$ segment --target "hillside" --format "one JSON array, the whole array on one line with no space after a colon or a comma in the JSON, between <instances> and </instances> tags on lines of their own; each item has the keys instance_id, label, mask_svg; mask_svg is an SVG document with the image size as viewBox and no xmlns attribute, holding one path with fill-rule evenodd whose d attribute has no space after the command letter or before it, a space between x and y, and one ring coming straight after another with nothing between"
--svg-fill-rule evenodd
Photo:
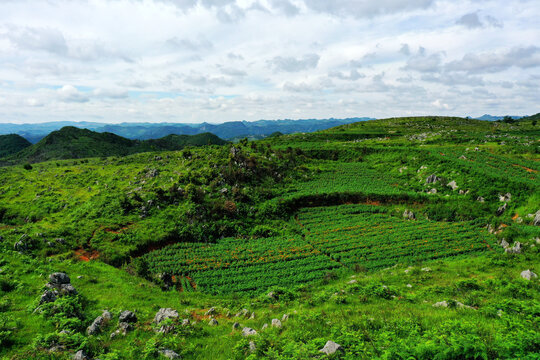
<instances>
[{"instance_id":1,"label":"hillside","mask_svg":"<svg viewBox=\"0 0 540 360\"><path fill-rule=\"evenodd\" d=\"M74 127L65 127L57 131L52 132L36 144L32 145L17 153L5 158L4 161L14 163L28 162L33 163L50 160L87 158L91 157L122 156L141 152L171 150L179 150L186 146L196 146L216 144L221 145L227 142L214 135L207 133L190 136L186 135L181 136L175 135L170 135L160 139L141 141L127 139L111 133L100 133L85 129L81 129Z\"/></svg>"},{"instance_id":2,"label":"hillside","mask_svg":"<svg viewBox=\"0 0 540 360\"><path fill-rule=\"evenodd\" d=\"M509 123L431 116L382 119L348 124L309 134L280 134L260 140L167 151L153 151L106 158L95 156L86 161L60 160L39 162L30 169L17 165L0 168L0 351L8 359L47 358L69 359L80 350L90 359L162 359L168 358L201 359L535 359L540 351L540 246L540 131L531 121ZM147 148L173 148L189 139L173 135L144 143ZM218 140L209 134L196 141L198 145Z\"/></svg>"},{"instance_id":3,"label":"hillside","mask_svg":"<svg viewBox=\"0 0 540 360\"><path fill-rule=\"evenodd\" d=\"M10 134L8 135L0 135L0 158L6 156L17 153L22 150L31 145L31 143L24 138L18 135L14 134Z\"/></svg>"}]
</instances>

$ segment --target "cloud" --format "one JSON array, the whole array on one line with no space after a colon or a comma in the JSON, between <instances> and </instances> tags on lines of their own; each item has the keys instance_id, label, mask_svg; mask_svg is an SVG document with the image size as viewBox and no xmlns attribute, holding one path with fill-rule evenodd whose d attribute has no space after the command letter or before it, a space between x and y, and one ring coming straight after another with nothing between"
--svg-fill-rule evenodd
<instances>
[{"instance_id":1,"label":"cloud","mask_svg":"<svg viewBox=\"0 0 540 360\"><path fill-rule=\"evenodd\" d=\"M540 66L540 48L535 46L515 48L510 50L501 52L487 53L478 54L470 53L465 54L461 60L452 61L444 66L447 71L463 71L469 73L495 73L503 71L513 67L524 69L534 68Z\"/></svg>"},{"instance_id":2,"label":"cloud","mask_svg":"<svg viewBox=\"0 0 540 360\"><path fill-rule=\"evenodd\" d=\"M128 97L128 91L123 89L107 89L97 88L99 89L95 89L92 93L95 97L100 98L121 99L129 98Z\"/></svg>"},{"instance_id":3,"label":"cloud","mask_svg":"<svg viewBox=\"0 0 540 360\"><path fill-rule=\"evenodd\" d=\"M293 72L297 72L310 69L313 69L317 67L320 57L318 54L307 54L300 58L278 56L273 58L269 63L273 66L276 71Z\"/></svg>"},{"instance_id":4,"label":"cloud","mask_svg":"<svg viewBox=\"0 0 540 360\"><path fill-rule=\"evenodd\" d=\"M348 17L350 16L360 18L373 17L378 15L389 14L419 9L425 9L431 6L436 1L432 0L410 0L406 1L392 0L380 0L376 1L368 0L306 0L305 5L309 8L315 11L334 15L342 17Z\"/></svg>"},{"instance_id":5,"label":"cloud","mask_svg":"<svg viewBox=\"0 0 540 360\"><path fill-rule=\"evenodd\" d=\"M89 97L82 93L73 86L71 85L64 85L63 87L57 90L57 92L61 101L65 102L69 102L82 103L87 102L89 101Z\"/></svg>"},{"instance_id":6,"label":"cloud","mask_svg":"<svg viewBox=\"0 0 540 360\"><path fill-rule=\"evenodd\" d=\"M287 0L271 0L270 3L273 8L281 11L287 16L294 16L299 14L300 10L300 9L289 1Z\"/></svg>"},{"instance_id":7,"label":"cloud","mask_svg":"<svg viewBox=\"0 0 540 360\"><path fill-rule=\"evenodd\" d=\"M166 41L167 44L177 49L194 52L205 51L210 50L214 47L213 43L204 37L200 37L197 39L189 39L183 38L181 39L177 37L172 37Z\"/></svg>"},{"instance_id":8,"label":"cloud","mask_svg":"<svg viewBox=\"0 0 540 360\"><path fill-rule=\"evenodd\" d=\"M400 49L399 52L404 55L409 56L411 53L410 49L408 44L402 44Z\"/></svg>"},{"instance_id":9,"label":"cloud","mask_svg":"<svg viewBox=\"0 0 540 360\"><path fill-rule=\"evenodd\" d=\"M426 73L439 72L441 69L441 54L437 53L429 55L425 55L425 51L422 47L418 53L418 54L408 59L405 68L407 70L411 70L419 72L428 72Z\"/></svg>"},{"instance_id":10,"label":"cloud","mask_svg":"<svg viewBox=\"0 0 540 360\"><path fill-rule=\"evenodd\" d=\"M58 55L65 55L68 51L68 47L65 39L63 35L59 30L52 28L40 28L26 27L10 26L6 35L10 42L18 48L24 50L35 50L44 51Z\"/></svg>"},{"instance_id":11,"label":"cloud","mask_svg":"<svg viewBox=\"0 0 540 360\"><path fill-rule=\"evenodd\" d=\"M464 15L456 21L456 24L465 26L470 29L481 28L488 26L502 28L503 24L495 18L489 15L486 16L485 19L486 22L482 22L477 12L473 12Z\"/></svg>"},{"instance_id":12,"label":"cloud","mask_svg":"<svg viewBox=\"0 0 540 360\"><path fill-rule=\"evenodd\" d=\"M329 72L328 76L342 80L349 80L354 81L365 77L365 75L360 73L355 69L352 69L349 73L349 74L339 71L333 71Z\"/></svg>"}]
</instances>

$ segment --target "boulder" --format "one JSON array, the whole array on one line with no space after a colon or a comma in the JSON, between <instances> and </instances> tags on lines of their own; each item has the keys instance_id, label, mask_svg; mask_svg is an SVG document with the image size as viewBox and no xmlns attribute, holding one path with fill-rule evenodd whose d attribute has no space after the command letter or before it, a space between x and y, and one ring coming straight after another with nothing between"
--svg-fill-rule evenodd
<instances>
[{"instance_id":1,"label":"boulder","mask_svg":"<svg viewBox=\"0 0 540 360\"><path fill-rule=\"evenodd\" d=\"M208 324L211 326L215 326L219 325L218 321L215 319L211 319Z\"/></svg>"},{"instance_id":2,"label":"boulder","mask_svg":"<svg viewBox=\"0 0 540 360\"><path fill-rule=\"evenodd\" d=\"M136 323L137 321L137 316L133 312L126 310L122 312L119 317L119 323Z\"/></svg>"},{"instance_id":3,"label":"boulder","mask_svg":"<svg viewBox=\"0 0 540 360\"><path fill-rule=\"evenodd\" d=\"M435 194L437 193L437 189L433 188L429 190L426 192L429 194Z\"/></svg>"},{"instance_id":4,"label":"boulder","mask_svg":"<svg viewBox=\"0 0 540 360\"><path fill-rule=\"evenodd\" d=\"M240 324L237 322L236 322L232 325L232 329L235 330L240 328Z\"/></svg>"},{"instance_id":5,"label":"boulder","mask_svg":"<svg viewBox=\"0 0 540 360\"><path fill-rule=\"evenodd\" d=\"M476 200L481 203L484 203L485 201L485 200L482 196L478 196Z\"/></svg>"},{"instance_id":6,"label":"boulder","mask_svg":"<svg viewBox=\"0 0 540 360\"><path fill-rule=\"evenodd\" d=\"M272 319L271 324L271 326L277 328L281 328L282 326L281 321L278 319Z\"/></svg>"},{"instance_id":7,"label":"boulder","mask_svg":"<svg viewBox=\"0 0 540 360\"><path fill-rule=\"evenodd\" d=\"M536 226L540 226L540 211L537 211L535 217L533 221L533 225Z\"/></svg>"},{"instance_id":8,"label":"boulder","mask_svg":"<svg viewBox=\"0 0 540 360\"><path fill-rule=\"evenodd\" d=\"M448 303L445 301L440 301L442 302L438 302L432 305L434 307L448 307Z\"/></svg>"},{"instance_id":9,"label":"boulder","mask_svg":"<svg viewBox=\"0 0 540 360\"><path fill-rule=\"evenodd\" d=\"M255 353L257 349L256 346L255 342L254 341L250 341L249 344L249 352L251 353Z\"/></svg>"},{"instance_id":10,"label":"boulder","mask_svg":"<svg viewBox=\"0 0 540 360\"><path fill-rule=\"evenodd\" d=\"M497 209L496 214L498 216L502 215L505 212L507 208L507 204L505 201L504 205L501 206Z\"/></svg>"},{"instance_id":11,"label":"boulder","mask_svg":"<svg viewBox=\"0 0 540 360\"><path fill-rule=\"evenodd\" d=\"M452 188L452 190L456 190L458 188L457 183L454 180L450 181L447 185L447 186Z\"/></svg>"},{"instance_id":12,"label":"boulder","mask_svg":"<svg viewBox=\"0 0 540 360\"><path fill-rule=\"evenodd\" d=\"M243 309L234 316L238 317L247 317L245 316L249 315L249 310L244 308L245 309Z\"/></svg>"},{"instance_id":13,"label":"boulder","mask_svg":"<svg viewBox=\"0 0 540 360\"><path fill-rule=\"evenodd\" d=\"M179 315L177 311L173 309L169 308L161 308L156 314L153 321L156 325L160 325L164 320L171 319L175 319L179 317Z\"/></svg>"},{"instance_id":14,"label":"boulder","mask_svg":"<svg viewBox=\"0 0 540 360\"><path fill-rule=\"evenodd\" d=\"M52 273L49 277L49 282L52 286L56 286L64 284L70 284L70 279L68 275L64 273L58 272L54 273Z\"/></svg>"},{"instance_id":15,"label":"boulder","mask_svg":"<svg viewBox=\"0 0 540 360\"><path fill-rule=\"evenodd\" d=\"M253 329L248 327L244 327L242 330L242 335L245 337L257 335L257 334L256 330Z\"/></svg>"},{"instance_id":16,"label":"boulder","mask_svg":"<svg viewBox=\"0 0 540 360\"><path fill-rule=\"evenodd\" d=\"M284 322L288 320L289 319L289 315L288 314L284 314L282 317L281 321Z\"/></svg>"},{"instance_id":17,"label":"boulder","mask_svg":"<svg viewBox=\"0 0 540 360\"><path fill-rule=\"evenodd\" d=\"M23 234L19 239L14 245L14 249L19 252L23 252L29 249L31 244L31 239L27 234Z\"/></svg>"},{"instance_id":18,"label":"boulder","mask_svg":"<svg viewBox=\"0 0 540 360\"><path fill-rule=\"evenodd\" d=\"M514 247L506 247L505 249L505 253L516 254L520 254L521 252L521 243L519 242L515 242L513 246Z\"/></svg>"},{"instance_id":19,"label":"boulder","mask_svg":"<svg viewBox=\"0 0 540 360\"><path fill-rule=\"evenodd\" d=\"M73 359L74 360L88 360L89 358L83 350L79 350L78 352L74 354Z\"/></svg>"},{"instance_id":20,"label":"boulder","mask_svg":"<svg viewBox=\"0 0 540 360\"><path fill-rule=\"evenodd\" d=\"M319 350L321 352L326 354L327 355L331 355L337 352L344 352L344 350L342 346L332 341L327 341L327 342L323 348Z\"/></svg>"},{"instance_id":21,"label":"boulder","mask_svg":"<svg viewBox=\"0 0 540 360\"><path fill-rule=\"evenodd\" d=\"M168 349L164 349L159 351L159 353L163 355L165 357L169 359L179 359L180 357L175 351Z\"/></svg>"},{"instance_id":22,"label":"boulder","mask_svg":"<svg viewBox=\"0 0 540 360\"><path fill-rule=\"evenodd\" d=\"M529 280L539 277L535 273L529 270L524 270L526 271L522 271L520 275L522 279Z\"/></svg>"},{"instance_id":23,"label":"boulder","mask_svg":"<svg viewBox=\"0 0 540 360\"><path fill-rule=\"evenodd\" d=\"M216 313L216 309L213 307L211 307L207 312L206 310L205 316L215 315L214 314Z\"/></svg>"},{"instance_id":24,"label":"boulder","mask_svg":"<svg viewBox=\"0 0 540 360\"><path fill-rule=\"evenodd\" d=\"M78 293L72 284L60 284L57 288L58 292L62 295L75 295Z\"/></svg>"},{"instance_id":25,"label":"boulder","mask_svg":"<svg viewBox=\"0 0 540 360\"><path fill-rule=\"evenodd\" d=\"M442 179L437 176L433 174L431 174L431 175L427 177L426 182L427 183L429 184L436 183Z\"/></svg>"},{"instance_id":26,"label":"boulder","mask_svg":"<svg viewBox=\"0 0 540 360\"><path fill-rule=\"evenodd\" d=\"M433 270L429 267L423 267L425 268L421 268L421 271L427 272L431 272Z\"/></svg>"},{"instance_id":27,"label":"boulder","mask_svg":"<svg viewBox=\"0 0 540 360\"><path fill-rule=\"evenodd\" d=\"M56 294L52 291L50 290L46 290L42 295L39 303L40 305L44 303L54 302L57 298Z\"/></svg>"},{"instance_id":28,"label":"boulder","mask_svg":"<svg viewBox=\"0 0 540 360\"><path fill-rule=\"evenodd\" d=\"M261 330L266 330L264 329L268 328L268 324L267 323L263 324L263 326L261 328Z\"/></svg>"},{"instance_id":29,"label":"boulder","mask_svg":"<svg viewBox=\"0 0 540 360\"><path fill-rule=\"evenodd\" d=\"M505 249L511 245L503 238L500 243L500 246L504 248Z\"/></svg>"},{"instance_id":30,"label":"boulder","mask_svg":"<svg viewBox=\"0 0 540 360\"><path fill-rule=\"evenodd\" d=\"M186 326L190 325L190 320L186 318L187 319L183 319L182 322L182 326Z\"/></svg>"},{"instance_id":31,"label":"boulder","mask_svg":"<svg viewBox=\"0 0 540 360\"><path fill-rule=\"evenodd\" d=\"M403 218L405 218L411 220L417 219L416 218L415 214L411 211L407 209L406 209L403 214Z\"/></svg>"},{"instance_id":32,"label":"boulder","mask_svg":"<svg viewBox=\"0 0 540 360\"><path fill-rule=\"evenodd\" d=\"M353 279L349 281L348 280L347 284L353 284L357 283L357 280L355 279Z\"/></svg>"},{"instance_id":33,"label":"boulder","mask_svg":"<svg viewBox=\"0 0 540 360\"><path fill-rule=\"evenodd\" d=\"M511 199L512 195L509 193L507 193L503 195L499 195L499 201L502 202L509 202Z\"/></svg>"},{"instance_id":34,"label":"boulder","mask_svg":"<svg viewBox=\"0 0 540 360\"><path fill-rule=\"evenodd\" d=\"M93 322L87 329L87 334L89 335L93 335L97 334L101 332L103 327L112 319L111 313L105 310L102 315L98 316Z\"/></svg>"}]
</instances>

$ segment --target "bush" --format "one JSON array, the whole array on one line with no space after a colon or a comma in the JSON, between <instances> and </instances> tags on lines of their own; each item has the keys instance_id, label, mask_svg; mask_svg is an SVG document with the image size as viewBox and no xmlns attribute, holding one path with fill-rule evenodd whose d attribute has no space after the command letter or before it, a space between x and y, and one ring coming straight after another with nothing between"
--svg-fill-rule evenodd
<instances>
[{"instance_id":1,"label":"bush","mask_svg":"<svg viewBox=\"0 0 540 360\"><path fill-rule=\"evenodd\" d=\"M33 168L29 163L25 163L23 166L24 169L27 170L31 170Z\"/></svg>"}]
</instances>

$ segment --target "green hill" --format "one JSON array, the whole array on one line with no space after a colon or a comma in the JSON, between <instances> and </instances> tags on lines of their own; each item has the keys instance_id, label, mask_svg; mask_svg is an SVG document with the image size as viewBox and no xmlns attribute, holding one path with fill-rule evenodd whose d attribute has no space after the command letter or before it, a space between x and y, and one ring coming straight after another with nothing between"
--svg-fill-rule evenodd
<instances>
[{"instance_id":1,"label":"green hill","mask_svg":"<svg viewBox=\"0 0 540 360\"><path fill-rule=\"evenodd\" d=\"M170 135L160 139L150 140L132 140L107 132L101 133L74 127L65 127L57 131L54 131L37 143L24 149L24 150L5 158L6 162L19 163L24 162L35 163L49 160L70 159L110 156L124 156L141 152L171 150L179 150L187 146L197 146L214 144L219 145L227 143L213 134L208 133L193 135Z\"/></svg>"},{"instance_id":2,"label":"green hill","mask_svg":"<svg viewBox=\"0 0 540 360\"><path fill-rule=\"evenodd\" d=\"M14 134L7 135L0 135L0 158L6 156L16 153L32 145L31 143L24 138L18 135Z\"/></svg>"},{"instance_id":3,"label":"green hill","mask_svg":"<svg viewBox=\"0 0 540 360\"><path fill-rule=\"evenodd\" d=\"M314 133L286 135L219 146L200 146L178 151L160 151L187 143L187 138L172 136L150 142L124 142L125 156L95 156L83 161L62 160L44 161L31 166L11 165L0 169L0 359L71 359L81 350L90 359L114 360L175 358L171 351L185 359L494 359L537 359L540 352L540 222L540 133L531 122L508 123L431 116L374 120L342 126ZM53 148L70 141L82 148L101 144L110 151L122 151L114 145L125 139L88 132L74 135L69 131L52 135L47 146ZM334 355L321 352L329 340L340 345ZM219 140L209 135L196 140L197 145ZM156 151L126 154L135 148Z\"/></svg>"}]
</instances>

